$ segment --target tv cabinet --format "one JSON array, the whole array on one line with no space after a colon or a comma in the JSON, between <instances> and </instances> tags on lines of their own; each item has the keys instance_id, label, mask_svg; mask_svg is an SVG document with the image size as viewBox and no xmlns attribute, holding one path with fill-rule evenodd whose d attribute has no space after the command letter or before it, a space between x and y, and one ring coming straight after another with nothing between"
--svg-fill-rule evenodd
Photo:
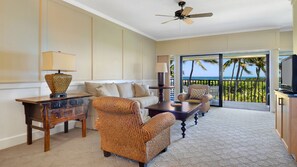
<instances>
[{"instance_id":1,"label":"tv cabinet","mask_svg":"<svg viewBox=\"0 0 297 167\"><path fill-rule=\"evenodd\" d=\"M293 94L289 94L278 91L275 91L276 106L275 121L275 127L276 131L281 138L289 154L291 154L294 158L296 161L297 149L297 95Z\"/></svg>"}]
</instances>

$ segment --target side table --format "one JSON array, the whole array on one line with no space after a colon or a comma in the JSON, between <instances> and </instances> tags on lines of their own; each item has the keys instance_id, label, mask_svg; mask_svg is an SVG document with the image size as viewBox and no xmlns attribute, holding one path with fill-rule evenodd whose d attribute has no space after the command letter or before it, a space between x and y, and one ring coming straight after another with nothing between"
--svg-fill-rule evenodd
<instances>
[{"instance_id":1,"label":"side table","mask_svg":"<svg viewBox=\"0 0 297 167\"><path fill-rule=\"evenodd\" d=\"M164 97L163 90L166 89L174 89L174 86L150 86L149 89L158 89L159 93L159 102L163 102L164 101Z\"/></svg>"},{"instance_id":2,"label":"side table","mask_svg":"<svg viewBox=\"0 0 297 167\"><path fill-rule=\"evenodd\" d=\"M50 149L50 129L56 127L54 126L60 123L64 123L64 132L68 134L68 121L73 120L82 121L82 137L86 137L86 120L88 108L89 98L92 95L86 94L69 94L64 98L50 98L46 96L33 97L29 98L16 99L16 101L20 102L24 105L25 115L25 121L27 125L27 143L28 145L32 144L32 128L44 131L44 152L49 151ZM32 121L40 122L43 123L43 127L32 125Z\"/></svg>"}]
</instances>

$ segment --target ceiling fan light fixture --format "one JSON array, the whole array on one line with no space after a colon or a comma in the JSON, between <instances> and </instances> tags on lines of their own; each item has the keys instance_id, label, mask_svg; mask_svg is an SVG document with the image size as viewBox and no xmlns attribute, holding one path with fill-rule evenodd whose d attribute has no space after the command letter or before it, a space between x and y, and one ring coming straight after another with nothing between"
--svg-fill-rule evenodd
<instances>
[{"instance_id":1,"label":"ceiling fan light fixture","mask_svg":"<svg viewBox=\"0 0 297 167\"><path fill-rule=\"evenodd\" d=\"M212 13L206 13L194 14L190 14L190 12L194 9L191 7L187 7L183 8L186 3L185 1L179 1L178 4L181 8L180 10L175 11L174 16L168 15L164 15L158 14L155 16L171 17L175 17L175 19L170 20L160 23L163 24L176 20L182 20L187 24L192 24L193 22L190 18L206 17L210 17L214 14Z\"/></svg>"}]
</instances>

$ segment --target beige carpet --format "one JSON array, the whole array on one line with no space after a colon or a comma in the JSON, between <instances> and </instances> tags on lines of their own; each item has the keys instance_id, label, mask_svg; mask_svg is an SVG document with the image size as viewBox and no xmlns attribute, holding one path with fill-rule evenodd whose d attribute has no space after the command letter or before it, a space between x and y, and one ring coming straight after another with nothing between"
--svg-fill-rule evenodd
<instances>
[{"instance_id":1,"label":"beige carpet","mask_svg":"<svg viewBox=\"0 0 297 167\"><path fill-rule=\"evenodd\" d=\"M199 118L198 126L194 126L194 119L190 118L187 122L186 138L181 139L180 121L176 122L172 129L172 143L169 147L167 152L158 156L149 163L149 167L199 167L238 166L242 167L247 166L256 166L295 167L297 165L290 155L286 151L282 143L274 130L274 115L269 112L246 110L219 108L212 108L211 111L204 116ZM73 129L67 134L62 133L51 136L51 151L43 153L43 140L33 141L32 145L23 144L0 151L0 167L7 167L78 167L137 167L139 163L113 155L108 158L103 157L103 153L99 148L99 137L96 131L87 131L87 138L81 138L81 129Z\"/></svg>"}]
</instances>

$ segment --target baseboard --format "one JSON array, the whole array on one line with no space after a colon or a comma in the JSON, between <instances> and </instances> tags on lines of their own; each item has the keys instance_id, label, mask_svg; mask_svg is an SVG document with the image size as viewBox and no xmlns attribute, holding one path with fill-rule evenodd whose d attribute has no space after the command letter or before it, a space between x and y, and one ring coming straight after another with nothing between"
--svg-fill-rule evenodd
<instances>
[{"instance_id":1,"label":"baseboard","mask_svg":"<svg viewBox=\"0 0 297 167\"><path fill-rule=\"evenodd\" d=\"M22 133L22 134L17 135L1 139L0 140L0 150L15 146L21 144L26 143L27 141L27 135L26 133ZM50 132L51 135L64 131L64 125L63 123L55 126L55 128L51 129ZM33 130L32 135L33 141L37 139L43 138L44 134L43 131L35 130ZM69 121L68 127L70 128L68 129L73 129L76 121Z\"/></svg>"}]
</instances>

